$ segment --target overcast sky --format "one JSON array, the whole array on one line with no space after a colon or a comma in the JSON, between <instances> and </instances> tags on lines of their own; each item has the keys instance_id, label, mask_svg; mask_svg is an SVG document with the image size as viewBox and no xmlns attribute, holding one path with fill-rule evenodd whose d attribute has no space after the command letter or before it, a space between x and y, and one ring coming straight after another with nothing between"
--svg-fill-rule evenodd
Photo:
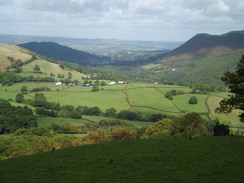
<instances>
[{"instance_id":1,"label":"overcast sky","mask_svg":"<svg viewBox=\"0 0 244 183\"><path fill-rule=\"evenodd\" d=\"M198 33L220 34L235 30L244 30L244 0L0 0L0 34L34 35L47 36L78 37L76 38L113 38L131 40L185 41Z\"/></svg>"}]
</instances>

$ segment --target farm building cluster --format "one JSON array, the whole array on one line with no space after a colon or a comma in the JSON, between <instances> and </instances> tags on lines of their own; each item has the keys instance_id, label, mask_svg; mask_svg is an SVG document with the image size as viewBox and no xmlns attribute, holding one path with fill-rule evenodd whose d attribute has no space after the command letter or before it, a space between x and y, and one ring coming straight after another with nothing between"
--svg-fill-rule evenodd
<instances>
[{"instance_id":1,"label":"farm building cluster","mask_svg":"<svg viewBox=\"0 0 244 183\"><path fill-rule=\"evenodd\" d=\"M80 83L76 84L70 83L66 84L68 83L62 83L60 80L59 82L55 82L55 85L58 86L64 85L67 86L73 86L88 87L96 85L94 84ZM109 85L123 84L126 82L122 81L112 81L107 84Z\"/></svg>"}]
</instances>

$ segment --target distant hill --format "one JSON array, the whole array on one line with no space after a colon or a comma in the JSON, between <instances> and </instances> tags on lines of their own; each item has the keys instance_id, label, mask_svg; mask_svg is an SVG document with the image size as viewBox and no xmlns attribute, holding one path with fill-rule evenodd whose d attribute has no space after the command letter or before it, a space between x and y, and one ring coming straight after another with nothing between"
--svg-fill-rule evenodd
<instances>
[{"instance_id":1,"label":"distant hill","mask_svg":"<svg viewBox=\"0 0 244 183\"><path fill-rule=\"evenodd\" d=\"M220 79L226 71L232 70L234 69L244 53L244 30L242 31L235 31L220 35L198 34L193 37L188 41L177 48L167 53L151 58L152 63L143 66L146 70L151 71L159 78L159 81L166 82L172 82L175 84L187 85L192 84L201 84L222 85L224 84Z\"/></svg>"},{"instance_id":2,"label":"distant hill","mask_svg":"<svg viewBox=\"0 0 244 183\"><path fill-rule=\"evenodd\" d=\"M24 62L32 58L33 53L30 51L24 48L18 47L19 46L10 45L0 44L0 71L5 70L5 69L13 64L15 64L17 60L20 60Z\"/></svg>"},{"instance_id":3,"label":"distant hill","mask_svg":"<svg viewBox=\"0 0 244 183\"><path fill-rule=\"evenodd\" d=\"M216 56L232 52L240 49L244 49L244 30L240 30L242 31L233 31L225 34L219 35L202 34L198 34L193 37L189 40L180 46L170 52L166 54L162 54L159 58L162 58L176 56L180 59L181 58L186 58L190 59L198 57Z\"/></svg>"},{"instance_id":4,"label":"distant hill","mask_svg":"<svg viewBox=\"0 0 244 183\"><path fill-rule=\"evenodd\" d=\"M141 41L131 40L109 39L100 39L74 38L60 37L34 36L12 35L0 34L0 43L7 44L20 44L37 41L38 42L55 42L62 45L71 47L72 48L84 51L91 53L102 54L102 55L116 52L127 51L131 52L132 51L141 51L164 50L170 50L174 49L183 43L181 42L158 41Z\"/></svg>"},{"instance_id":5,"label":"distant hill","mask_svg":"<svg viewBox=\"0 0 244 183\"><path fill-rule=\"evenodd\" d=\"M69 62L76 63L82 65L100 65L104 63L109 58L97 56L83 51L76 50L66 46L63 46L59 44L52 42L29 42L31 43L20 44L19 46L26 48L43 56L56 60L68 61Z\"/></svg>"}]
</instances>

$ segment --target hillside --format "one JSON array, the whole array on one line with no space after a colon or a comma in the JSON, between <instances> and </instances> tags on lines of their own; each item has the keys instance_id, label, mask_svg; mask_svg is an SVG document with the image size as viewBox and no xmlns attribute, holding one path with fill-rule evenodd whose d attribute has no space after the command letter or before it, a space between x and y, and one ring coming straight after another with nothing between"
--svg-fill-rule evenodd
<instances>
[{"instance_id":1,"label":"hillside","mask_svg":"<svg viewBox=\"0 0 244 183\"><path fill-rule=\"evenodd\" d=\"M66 68L65 69L61 68L58 64L49 62L45 60L39 59L31 62L20 67L24 73L22 73L18 74L24 76L33 75L33 69L35 65L38 65L40 68L41 73L42 71L42 75L40 75L40 78L43 74L43 77L46 77L51 75L51 73L56 80L60 80L62 78L58 78L59 73L60 74L63 75L64 79L68 79L69 75L70 72L71 74L71 79L80 81L82 78L83 77L87 77L87 75L83 74L73 70Z\"/></svg>"},{"instance_id":2,"label":"hillside","mask_svg":"<svg viewBox=\"0 0 244 183\"><path fill-rule=\"evenodd\" d=\"M83 146L34 155L0 161L1 183L38 182L57 182L61 183L90 182L97 182L101 183L110 182L122 183L126 182L130 183L141 182L155 182L153 183L162 182L200 183L215 182L244 182L243 166L244 160L243 155L244 141L244 137L201 137L190 139L178 137L176 138L163 138L144 140L123 141Z\"/></svg>"},{"instance_id":3,"label":"hillside","mask_svg":"<svg viewBox=\"0 0 244 183\"><path fill-rule=\"evenodd\" d=\"M32 58L33 53L30 51L24 48L18 47L19 46L10 45L0 44L0 71L4 70L5 69L13 64L15 64L17 60L22 60L24 62Z\"/></svg>"},{"instance_id":4,"label":"hillside","mask_svg":"<svg viewBox=\"0 0 244 183\"><path fill-rule=\"evenodd\" d=\"M182 45L170 52L159 56L152 59L153 63L145 65L142 67L148 71L150 71L160 78L159 82L168 83L173 83L177 84L190 86L192 84L205 84L214 86L223 86L223 82L219 79L223 76L224 72L229 71L234 69L244 53L244 31L235 31L221 35L198 34Z\"/></svg>"},{"instance_id":5,"label":"hillside","mask_svg":"<svg viewBox=\"0 0 244 183\"><path fill-rule=\"evenodd\" d=\"M244 30L240 31L235 31L231 32L221 35L199 34L196 35L186 42L180 46L168 53L160 56L163 58L166 57L170 57L174 56L191 59L193 58L200 57L216 56L232 52L237 50L244 49Z\"/></svg>"},{"instance_id":6,"label":"hillside","mask_svg":"<svg viewBox=\"0 0 244 183\"><path fill-rule=\"evenodd\" d=\"M60 45L56 43L50 42L29 42L31 43L20 44L21 47L26 48L41 55L55 60L59 60L71 62L76 63L82 65L93 65L102 64L109 58L97 56L86 52L73 49L69 47Z\"/></svg>"}]
</instances>

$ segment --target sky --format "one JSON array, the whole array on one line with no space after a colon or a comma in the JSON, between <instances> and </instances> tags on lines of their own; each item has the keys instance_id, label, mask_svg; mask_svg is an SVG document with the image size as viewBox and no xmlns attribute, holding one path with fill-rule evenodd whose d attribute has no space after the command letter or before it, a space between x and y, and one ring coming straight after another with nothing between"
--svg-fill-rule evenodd
<instances>
[{"instance_id":1,"label":"sky","mask_svg":"<svg viewBox=\"0 0 244 183\"><path fill-rule=\"evenodd\" d=\"M173 41L185 41L189 39L197 33L222 34L230 31L239 30L244 30L244 0L0 0L0 34L29 35L66 37L83 38L110 38L129 40Z\"/></svg>"}]
</instances>

